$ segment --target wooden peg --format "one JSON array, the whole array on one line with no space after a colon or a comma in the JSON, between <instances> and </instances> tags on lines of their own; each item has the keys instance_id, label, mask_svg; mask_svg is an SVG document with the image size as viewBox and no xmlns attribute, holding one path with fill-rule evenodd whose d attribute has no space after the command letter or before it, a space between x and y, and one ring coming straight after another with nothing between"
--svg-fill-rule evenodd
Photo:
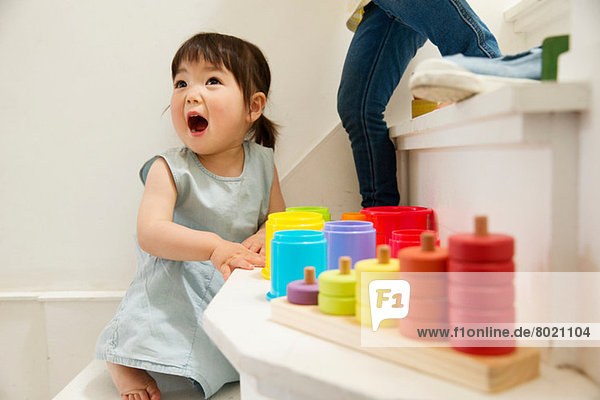
<instances>
[{"instance_id":1,"label":"wooden peg","mask_svg":"<svg viewBox=\"0 0 600 400\"><path fill-rule=\"evenodd\" d=\"M377 247L377 255L378 263L381 264L388 264L390 260L390 257L391 249L389 245L381 245Z\"/></svg>"},{"instance_id":2,"label":"wooden peg","mask_svg":"<svg viewBox=\"0 0 600 400\"><path fill-rule=\"evenodd\" d=\"M339 268L340 274L345 275L349 275L352 268L352 262L351 257L347 256L343 256L339 258Z\"/></svg>"},{"instance_id":3,"label":"wooden peg","mask_svg":"<svg viewBox=\"0 0 600 400\"><path fill-rule=\"evenodd\" d=\"M435 250L435 236L433 233L429 232L423 232L420 239L421 241L421 250L425 252L430 252Z\"/></svg>"},{"instance_id":4,"label":"wooden peg","mask_svg":"<svg viewBox=\"0 0 600 400\"><path fill-rule=\"evenodd\" d=\"M483 237L488 236L488 229L487 216L481 215L475 217L475 236L478 237Z\"/></svg>"},{"instance_id":5,"label":"wooden peg","mask_svg":"<svg viewBox=\"0 0 600 400\"><path fill-rule=\"evenodd\" d=\"M311 266L307 266L304 270L304 278L305 284L310 285L314 284L316 283L315 274L315 267Z\"/></svg>"}]
</instances>

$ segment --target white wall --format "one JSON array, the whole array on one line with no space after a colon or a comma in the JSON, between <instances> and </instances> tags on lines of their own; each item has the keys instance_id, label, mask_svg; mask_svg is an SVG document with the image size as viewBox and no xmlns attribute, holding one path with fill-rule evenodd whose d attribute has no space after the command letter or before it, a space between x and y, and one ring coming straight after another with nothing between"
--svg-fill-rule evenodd
<instances>
[{"instance_id":1,"label":"white wall","mask_svg":"<svg viewBox=\"0 0 600 400\"><path fill-rule=\"evenodd\" d=\"M600 212L598 206L600 202L600 159L597 155L600 151L600 78L598 74L600 67L600 28L597 23L600 18L600 3L595 0L572 1L572 32L570 40L570 51L562 56L559 63L559 78L563 81L588 81L592 92L590 109L581 116L579 136L580 145L579 164L579 253L579 271L600 272ZM600 382L600 347L578 350L578 365L597 382Z\"/></svg>"},{"instance_id":2,"label":"white wall","mask_svg":"<svg viewBox=\"0 0 600 400\"><path fill-rule=\"evenodd\" d=\"M184 0L168 2L133 0L79 1L1 0L0 8L0 147L3 156L0 162L0 253L3 263L0 273L0 291L118 289L126 287L135 269L134 241L136 214L142 188L137 173L142 163L157 152L179 143L170 129L169 113L160 115L171 99L170 61L178 46L191 35L200 31L216 31L237 35L260 45L270 62L273 78L271 103L267 113L283 126L276 159L282 177L300 156L336 124L335 97L344 54L351 35L344 27L345 0L252 0Z\"/></svg>"},{"instance_id":3,"label":"white wall","mask_svg":"<svg viewBox=\"0 0 600 400\"><path fill-rule=\"evenodd\" d=\"M49 367L46 361L48 354L46 345L44 312L42 303L35 301L4 301L0 295L0 349L3 361L0 365L0 399L26 399L35 400L48 399L49 383L48 379Z\"/></svg>"},{"instance_id":4,"label":"white wall","mask_svg":"<svg viewBox=\"0 0 600 400\"><path fill-rule=\"evenodd\" d=\"M275 159L282 177L339 123L334 102L346 50L352 35L345 27L346 0L249 0L185 0L169 3L137 0L90 2L3 0L0 4L0 138L2 152L0 180L3 189L0 198L0 252L5 266L0 271L0 291L35 290L111 290L125 288L135 269L133 241L137 208L142 190L137 174L140 165L154 153L179 143L171 131L169 113L160 116L169 101L171 87L169 67L172 56L181 42L196 32L206 30L234 34L260 45L270 62L273 76L272 94L268 114L283 126ZM514 0L491 3L481 0L470 2L494 32L502 31L501 11ZM389 118L392 123L409 115L410 100L404 79L390 104ZM437 54L431 44L422 50L420 57Z\"/></svg>"}]
</instances>

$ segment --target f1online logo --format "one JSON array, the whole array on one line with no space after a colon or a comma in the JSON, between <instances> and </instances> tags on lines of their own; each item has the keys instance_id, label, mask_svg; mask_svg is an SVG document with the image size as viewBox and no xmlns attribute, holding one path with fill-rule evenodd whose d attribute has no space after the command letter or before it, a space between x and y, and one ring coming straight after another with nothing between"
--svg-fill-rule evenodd
<instances>
[{"instance_id":1,"label":"f1online logo","mask_svg":"<svg viewBox=\"0 0 600 400\"><path fill-rule=\"evenodd\" d=\"M410 283L404 280L372 280L369 284L369 296L371 316L371 321L372 331L377 331L382 321L386 319L401 319L406 317L409 311L410 293Z\"/></svg>"}]
</instances>

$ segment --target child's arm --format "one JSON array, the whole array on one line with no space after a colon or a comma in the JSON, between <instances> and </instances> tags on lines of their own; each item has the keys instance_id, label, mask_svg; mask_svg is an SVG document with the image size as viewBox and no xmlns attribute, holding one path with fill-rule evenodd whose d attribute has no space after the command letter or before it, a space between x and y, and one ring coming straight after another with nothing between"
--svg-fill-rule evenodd
<instances>
[{"instance_id":1,"label":"child's arm","mask_svg":"<svg viewBox=\"0 0 600 400\"><path fill-rule=\"evenodd\" d=\"M158 158L151 167L146 180L145 188L138 215L137 231L138 243L143 250L157 257L174 260L200 261L211 260L215 266L227 278L233 268L253 269L253 265L264 265L264 257L250 251L240 244L227 241L216 234L209 232L194 230L172 222L173 212L177 196L176 188L169 167L164 159Z\"/></svg>"},{"instance_id":2,"label":"child's arm","mask_svg":"<svg viewBox=\"0 0 600 400\"><path fill-rule=\"evenodd\" d=\"M274 172L273 181L270 194L268 214L275 212L281 212L285 211L285 204L281 190L278 176L276 168L274 166ZM242 242L243 245L253 252L265 255L266 227L266 220L256 233Z\"/></svg>"}]
</instances>

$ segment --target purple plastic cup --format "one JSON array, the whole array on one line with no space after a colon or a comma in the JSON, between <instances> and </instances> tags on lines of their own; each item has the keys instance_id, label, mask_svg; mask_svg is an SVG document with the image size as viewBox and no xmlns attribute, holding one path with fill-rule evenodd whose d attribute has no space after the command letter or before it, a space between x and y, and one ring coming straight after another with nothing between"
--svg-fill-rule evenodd
<instances>
[{"instance_id":1,"label":"purple plastic cup","mask_svg":"<svg viewBox=\"0 0 600 400\"><path fill-rule=\"evenodd\" d=\"M327 270L338 269L338 259L343 256L349 256L352 260L352 268L357 261L374 258L376 257L376 231L373 227L372 222L362 221L347 220L345 221L339 221L325 222L323 231L327 244Z\"/></svg>"}]
</instances>

